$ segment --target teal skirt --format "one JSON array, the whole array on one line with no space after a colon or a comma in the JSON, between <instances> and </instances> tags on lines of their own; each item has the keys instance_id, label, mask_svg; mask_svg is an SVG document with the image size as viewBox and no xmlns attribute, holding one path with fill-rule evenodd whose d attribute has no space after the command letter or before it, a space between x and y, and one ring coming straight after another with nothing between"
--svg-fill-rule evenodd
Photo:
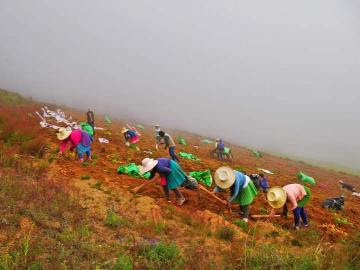
<instances>
[{"instance_id":1,"label":"teal skirt","mask_svg":"<svg viewBox=\"0 0 360 270\"><path fill-rule=\"evenodd\" d=\"M186 176L184 172L179 165L175 161L171 161L170 164L171 173L166 177L167 183L167 187L170 189L175 189L180 186L182 185L185 180Z\"/></svg>"},{"instance_id":2,"label":"teal skirt","mask_svg":"<svg viewBox=\"0 0 360 270\"><path fill-rule=\"evenodd\" d=\"M238 195L233 201L233 203L237 203L241 206L243 206L250 205L253 201L254 199L257 195L257 191L255 186L252 181L250 181L247 187L241 190Z\"/></svg>"},{"instance_id":3,"label":"teal skirt","mask_svg":"<svg viewBox=\"0 0 360 270\"><path fill-rule=\"evenodd\" d=\"M298 201L298 207L302 208L303 207L310 201L311 195L311 190L306 186L304 186L306 193L307 193L302 200Z\"/></svg>"}]
</instances>

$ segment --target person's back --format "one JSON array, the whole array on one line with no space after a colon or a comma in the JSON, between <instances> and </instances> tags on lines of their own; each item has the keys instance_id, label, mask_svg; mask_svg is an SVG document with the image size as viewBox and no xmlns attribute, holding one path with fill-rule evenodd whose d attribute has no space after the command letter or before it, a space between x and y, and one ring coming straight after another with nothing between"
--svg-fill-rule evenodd
<instances>
[{"instance_id":1,"label":"person's back","mask_svg":"<svg viewBox=\"0 0 360 270\"><path fill-rule=\"evenodd\" d=\"M176 146L174 141L172 137L169 135L171 134L165 133L164 138L165 142L168 147L174 147Z\"/></svg>"},{"instance_id":2,"label":"person's back","mask_svg":"<svg viewBox=\"0 0 360 270\"><path fill-rule=\"evenodd\" d=\"M91 112L90 108L87 113L87 120L89 123L93 123L94 121L94 114L92 110Z\"/></svg>"}]
</instances>

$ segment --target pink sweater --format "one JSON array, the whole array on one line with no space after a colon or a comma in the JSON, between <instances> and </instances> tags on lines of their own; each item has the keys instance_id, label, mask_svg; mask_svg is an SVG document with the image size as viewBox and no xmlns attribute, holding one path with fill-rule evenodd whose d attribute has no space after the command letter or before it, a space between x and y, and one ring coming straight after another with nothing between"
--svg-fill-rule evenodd
<instances>
[{"instance_id":1,"label":"pink sweater","mask_svg":"<svg viewBox=\"0 0 360 270\"><path fill-rule=\"evenodd\" d=\"M80 142L82 138L81 131L79 130L73 130L69 137L65 140L61 141L60 146L60 152L64 153L66 149L68 141L69 142L71 143L71 147L70 150L72 151Z\"/></svg>"},{"instance_id":2,"label":"pink sweater","mask_svg":"<svg viewBox=\"0 0 360 270\"><path fill-rule=\"evenodd\" d=\"M290 211L295 209L298 205L297 202L303 199L306 195L307 194L304 187L302 185L298 184L290 184L283 187L287 195L287 198L290 203Z\"/></svg>"}]
</instances>

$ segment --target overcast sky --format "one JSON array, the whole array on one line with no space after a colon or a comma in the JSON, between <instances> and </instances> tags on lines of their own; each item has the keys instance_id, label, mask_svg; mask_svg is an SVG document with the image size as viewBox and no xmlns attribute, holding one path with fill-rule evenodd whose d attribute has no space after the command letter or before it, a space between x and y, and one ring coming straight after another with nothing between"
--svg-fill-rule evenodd
<instances>
[{"instance_id":1,"label":"overcast sky","mask_svg":"<svg viewBox=\"0 0 360 270\"><path fill-rule=\"evenodd\" d=\"M181 129L224 139L241 145L334 163L360 169L360 128L359 123L360 101L360 5L358 0L273 0L246 1L242 0L184 0L180 1L150 0L61 0L56 1L42 0L0 0L0 88L13 89L35 98L85 109L91 106L96 112L107 113L122 119L133 118L149 123L159 123L164 126Z\"/></svg>"}]
</instances>

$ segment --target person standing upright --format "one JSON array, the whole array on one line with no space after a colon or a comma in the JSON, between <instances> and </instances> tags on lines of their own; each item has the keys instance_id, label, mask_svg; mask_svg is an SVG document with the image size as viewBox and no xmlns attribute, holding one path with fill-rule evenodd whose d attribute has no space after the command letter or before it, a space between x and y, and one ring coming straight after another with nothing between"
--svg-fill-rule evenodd
<instances>
[{"instance_id":1,"label":"person standing upright","mask_svg":"<svg viewBox=\"0 0 360 270\"><path fill-rule=\"evenodd\" d=\"M176 146L173 139L172 138L169 134L164 132L165 131L160 131L159 134L160 138L163 139L163 140L165 144L165 149L169 148L169 154L173 160L177 162L181 162L175 153L175 148Z\"/></svg>"},{"instance_id":2,"label":"person standing upright","mask_svg":"<svg viewBox=\"0 0 360 270\"><path fill-rule=\"evenodd\" d=\"M89 109L88 110L88 111L86 115L87 115L87 122L93 129L93 136L95 136L95 125L94 112Z\"/></svg>"}]
</instances>

